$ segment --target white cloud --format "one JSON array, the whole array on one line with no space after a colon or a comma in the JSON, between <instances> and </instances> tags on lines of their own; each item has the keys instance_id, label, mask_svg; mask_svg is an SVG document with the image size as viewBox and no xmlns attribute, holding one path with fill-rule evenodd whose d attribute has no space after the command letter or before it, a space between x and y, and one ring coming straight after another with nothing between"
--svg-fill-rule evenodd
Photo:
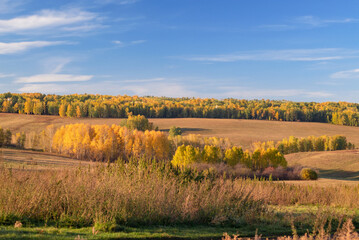
<instances>
[{"instance_id":1,"label":"white cloud","mask_svg":"<svg viewBox=\"0 0 359 240\"><path fill-rule=\"evenodd\" d=\"M14 42L8 43L0 42L0 55L8 54L12 54L25 51L29 49L56 45L65 44L66 44L66 42L60 41L31 41L27 42Z\"/></svg>"},{"instance_id":2,"label":"white cloud","mask_svg":"<svg viewBox=\"0 0 359 240\"><path fill-rule=\"evenodd\" d=\"M218 62L231 62L248 60L257 61L321 61L336 60L355 57L359 52L347 49L327 48L321 49L298 49L276 50L252 51L229 54L216 55L210 56L205 56L185 57L184 60L195 61Z\"/></svg>"},{"instance_id":3,"label":"white cloud","mask_svg":"<svg viewBox=\"0 0 359 240\"><path fill-rule=\"evenodd\" d=\"M5 20L0 20L0 33L20 33L26 31L31 31L41 29L48 29L61 26L65 26L89 22L93 20L97 17L96 14L84 11L78 10L57 11L49 10L43 10L37 14L27 16L23 16Z\"/></svg>"},{"instance_id":4,"label":"white cloud","mask_svg":"<svg viewBox=\"0 0 359 240\"><path fill-rule=\"evenodd\" d=\"M24 77L18 78L16 82L21 83L39 83L58 82L77 82L88 81L92 79L94 77L91 75L79 75L61 74L41 74L32 76L26 77Z\"/></svg>"},{"instance_id":5,"label":"white cloud","mask_svg":"<svg viewBox=\"0 0 359 240\"><path fill-rule=\"evenodd\" d=\"M124 43L122 41L116 40L112 42L119 45L123 45Z\"/></svg>"},{"instance_id":6,"label":"white cloud","mask_svg":"<svg viewBox=\"0 0 359 240\"><path fill-rule=\"evenodd\" d=\"M359 69L352 69L354 70L341 71L334 73L330 76L331 78L340 79L359 79Z\"/></svg>"}]
</instances>

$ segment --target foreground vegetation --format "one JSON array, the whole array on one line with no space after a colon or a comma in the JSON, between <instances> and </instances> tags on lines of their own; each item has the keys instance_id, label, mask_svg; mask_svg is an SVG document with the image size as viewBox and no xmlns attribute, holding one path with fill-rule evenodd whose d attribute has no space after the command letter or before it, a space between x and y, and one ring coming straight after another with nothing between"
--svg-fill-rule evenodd
<instances>
[{"instance_id":1,"label":"foreground vegetation","mask_svg":"<svg viewBox=\"0 0 359 240\"><path fill-rule=\"evenodd\" d=\"M48 234L59 235L59 239L65 239L66 235L73 238L78 234L89 239L121 237L156 237L164 238L170 236L189 238L206 237L219 237L224 231L233 234L238 233L242 236L253 236L258 228L258 233L267 236L290 235L294 225L299 234L304 234L308 228L311 232L316 222L323 224L333 224L333 230L347 218L353 218L354 225L359 223L359 203L357 199L359 192L359 186L296 186L273 182L245 179L231 179L208 172L183 171L162 163L142 161L132 161L126 164L119 163L75 168L64 170L27 171L5 168L0 168L0 225L13 226L19 221L26 233L26 227L32 227L29 233L40 237ZM1 234L21 233L21 229L17 230L9 227L1 227ZM63 228L82 228L78 230L64 230ZM100 234L92 235L93 232Z\"/></svg>"},{"instance_id":2,"label":"foreground vegetation","mask_svg":"<svg viewBox=\"0 0 359 240\"><path fill-rule=\"evenodd\" d=\"M3 168L0 175L1 180L0 195L0 222L5 223L17 220L35 222L55 223L59 226L86 226L97 225L106 228L116 227L116 224L133 226L140 225L187 224L238 224L252 219L256 214L260 215L264 210L261 201L249 197L250 189L243 188L240 182L223 179L212 179L205 176L186 176L186 173L178 172L153 165L148 165L143 162L138 165L116 165L107 167L103 166L93 169L79 169L75 171L54 171L38 172L16 171Z\"/></svg>"},{"instance_id":3,"label":"foreground vegetation","mask_svg":"<svg viewBox=\"0 0 359 240\"><path fill-rule=\"evenodd\" d=\"M88 95L89 94L81 95L76 94L63 96L55 95L46 95L38 93L29 93L19 94L5 93L0 95L0 104L1 112L6 113L20 113L40 115L58 115L62 117L125 118L131 113L135 115L140 114L150 118L184 118L188 117L197 118L214 118L247 119L291 121L321 122L352 126L359 126L359 105L355 103L337 102L316 103L312 102L299 102L266 100L210 99L150 97L126 96Z\"/></svg>"}]
</instances>

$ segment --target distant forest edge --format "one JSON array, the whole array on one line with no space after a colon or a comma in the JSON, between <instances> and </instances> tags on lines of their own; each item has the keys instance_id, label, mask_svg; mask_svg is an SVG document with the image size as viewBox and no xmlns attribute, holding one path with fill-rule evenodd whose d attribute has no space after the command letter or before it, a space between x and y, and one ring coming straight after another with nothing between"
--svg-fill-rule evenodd
<instances>
[{"instance_id":1,"label":"distant forest edge","mask_svg":"<svg viewBox=\"0 0 359 240\"><path fill-rule=\"evenodd\" d=\"M359 126L359 104L355 103L341 102L325 102L321 103L311 102L296 102L280 100L243 100L230 98L221 100L210 98L177 98L157 97L119 96L81 94L63 95L48 95L37 93L24 93L20 94L10 93L0 94L0 102L1 112L6 113L13 113L43 115L58 115L62 117L118 118L126 118L130 114L136 115L140 114L150 118L212 118L245 119L288 121L315 122L331 123L340 125L355 126Z\"/></svg>"}]
</instances>

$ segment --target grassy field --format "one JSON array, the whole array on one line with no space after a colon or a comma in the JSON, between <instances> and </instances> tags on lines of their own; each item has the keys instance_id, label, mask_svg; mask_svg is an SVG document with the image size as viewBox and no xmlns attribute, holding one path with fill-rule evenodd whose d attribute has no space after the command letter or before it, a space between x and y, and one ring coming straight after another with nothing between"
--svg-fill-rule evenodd
<instances>
[{"instance_id":1,"label":"grassy field","mask_svg":"<svg viewBox=\"0 0 359 240\"><path fill-rule=\"evenodd\" d=\"M260 120L213 119L178 118L176 119L149 119L161 130L168 131L171 126L175 126L180 127L184 130L184 134L200 134L204 136L214 136L228 138L235 144L243 146L245 148L249 148L253 142L260 141L265 141L272 140L277 141L289 136L304 137L312 135L316 136L327 135L337 135L335 134L345 135L349 141L359 146L359 127L342 126L323 123L291 122L268 121ZM0 127L7 128L15 132L29 132L34 131L39 132L48 125L52 124L57 127L62 125L74 123L105 124L119 124L123 119L98 119L84 118L80 119L74 118L61 118L57 116L41 116L13 114L0 113Z\"/></svg>"}]
</instances>

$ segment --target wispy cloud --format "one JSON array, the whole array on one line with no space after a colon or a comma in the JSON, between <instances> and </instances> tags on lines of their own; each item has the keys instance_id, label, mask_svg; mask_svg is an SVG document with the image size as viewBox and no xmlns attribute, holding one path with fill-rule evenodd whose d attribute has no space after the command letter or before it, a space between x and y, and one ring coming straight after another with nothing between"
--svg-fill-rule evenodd
<instances>
[{"instance_id":1,"label":"wispy cloud","mask_svg":"<svg viewBox=\"0 0 359 240\"><path fill-rule=\"evenodd\" d=\"M38 92L46 94L65 93L68 91L67 86L65 86L57 84L27 84L25 85L19 89L18 90L18 91L26 93L33 93Z\"/></svg>"},{"instance_id":2,"label":"wispy cloud","mask_svg":"<svg viewBox=\"0 0 359 240\"><path fill-rule=\"evenodd\" d=\"M40 83L59 82L79 82L88 81L92 79L94 77L91 75L80 75L60 74L38 74L40 75L36 75L25 77L21 77L16 80L17 83Z\"/></svg>"},{"instance_id":3,"label":"wispy cloud","mask_svg":"<svg viewBox=\"0 0 359 240\"><path fill-rule=\"evenodd\" d=\"M103 4L115 4L124 5L133 4L138 2L141 0L95 0L96 3Z\"/></svg>"},{"instance_id":4,"label":"wispy cloud","mask_svg":"<svg viewBox=\"0 0 359 240\"><path fill-rule=\"evenodd\" d=\"M268 25L262 25L258 26L258 29L261 29L273 31L281 31L295 29L296 27L292 25L284 24L270 24Z\"/></svg>"},{"instance_id":5,"label":"wispy cloud","mask_svg":"<svg viewBox=\"0 0 359 240\"><path fill-rule=\"evenodd\" d=\"M219 55L207 56L202 56L184 57L183 59L191 61L220 62L224 62L246 61L321 61L336 60L357 57L359 51L350 50L346 49L328 48L321 49L299 49L277 50L253 51Z\"/></svg>"},{"instance_id":6,"label":"wispy cloud","mask_svg":"<svg viewBox=\"0 0 359 240\"><path fill-rule=\"evenodd\" d=\"M355 23L359 22L359 19L352 18L336 19L322 19L318 17L312 16L302 16L295 19L295 22L302 24L310 25L314 27L318 27L323 26L330 24L338 24L351 23Z\"/></svg>"},{"instance_id":7,"label":"wispy cloud","mask_svg":"<svg viewBox=\"0 0 359 240\"><path fill-rule=\"evenodd\" d=\"M0 78L4 78L13 77L16 75L12 74L6 74L0 73Z\"/></svg>"},{"instance_id":8,"label":"wispy cloud","mask_svg":"<svg viewBox=\"0 0 359 240\"><path fill-rule=\"evenodd\" d=\"M8 43L0 42L0 55L11 54L22 52L26 51L27 50L35 48L39 48L49 46L51 46L63 44L67 44L66 42L60 41L30 41L28 42L14 42Z\"/></svg>"},{"instance_id":9,"label":"wispy cloud","mask_svg":"<svg viewBox=\"0 0 359 240\"><path fill-rule=\"evenodd\" d=\"M47 10L43 10L37 14L26 16L22 16L10 19L0 20L0 33L20 33L27 32L35 30L47 29L51 29L55 27L61 27L65 26L69 30L76 29L77 26L77 31L81 27L88 28L89 24L89 22L96 19L97 15L93 13L85 11L77 10L67 10L61 11ZM86 25L80 25L78 24L85 24ZM68 27L72 26L72 29ZM66 28L62 29L66 31Z\"/></svg>"},{"instance_id":10,"label":"wispy cloud","mask_svg":"<svg viewBox=\"0 0 359 240\"><path fill-rule=\"evenodd\" d=\"M53 60L52 58L48 64L49 67L53 67L53 70L51 72L52 74L56 74L62 71L65 66L73 60L70 58L54 58Z\"/></svg>"},{"instance_id":11,"label":"wispy cloud","mask_svg":"<svg viewBox=\"0 0 359 240\"><path fill-rule=\"evenodd\" d=\"M128 83L116 84L112 81L96 82L90 82L84 85L79 83L27 83L18 90L21 92L30 92L53 93L63 94L76 93L111 94L111 95L126 94L130 95L147 96L187 97L209 97L209 96L208 92L199 91L197 86L196 88L192 88L185 84L177 82L169 82L172 80L168 78L166 82L144 82L141 84ZM264 99L268 98L281 100L282 99L309 99L326 100L335 97L332 93L324 91L316 91L304 89L262 89L243 87L219 87L217 86L212 94L210 94L210 97L223 98L256 99Z\"/></svg>"},{"instance_id":12,"label":"wispy cloud","mask_svg":"<svg viewBox=\"0 0 359 240\"><path fill-rule=\"evenodd\" d=\"M59 84L26 84L18 89L18 91L23 92L30 92L53 93L61 94L78 93L107 94L115 95L122 94L145 96L156 96L179 97L192 97L197 95L197 93L189 89L183 85L178 83L163 83L159 82L155 83L145 83L140 85L136 84L130 84L114 85L113 82L97 82L95 83L89 83L85 85L81 84L74 83L68 84L69 83Z\"/></svg>"},{"instance_id":13,"label":"wispy cloud","mask_svg":"<svg viewBox=\"0 0 359 240\"><path fill-rule=\"evenodd\" d=\"M165 81L167 79L163 78L151 78L149 79L139 79L125 80L121 80L118 82L127 83L136 83L136 82L140 83L153 82Z\"/></svg>"},{"instance_id":14,"label":"wispy cloud","mask_svg":"<svg viewBox=\"0 0 359 240\"><path fill-rule=\"evenodd\" d=\"M330 76L331 78L338 79L359 79L359 69L352 69L354 70L341 71L334 73Z\"/></svg>"},{"instance_id":15,"label":"wispy cloud","mask_svg":"<svg viewBox=\"0 0 359 240\"><path fill-rule=\"evenodd\" d=\"M157 96L178 97L191 97L196 95L197 93L194 92L188 89L184 86L182 84L176 83L149 83L151 84L132 85L123 86L122 89L130 94L133 94L143 96Z\"/></svg>"},{"instance_id":16,"label":"wispy cloud","mask_svg":"<svg viewBox=\"0 0 359 240\"><path fill-rule=\"evenodd\" d=\"M24 3L24 1L22 0L0 0L0 13L8 13L17 12L15 11L19 10L19 6L23 5Z\"/></svg>"},{"instance_id":17,"label":"wispy cloud","mask_svg":"<svg viewBox=\"0 0 359 240\"><path fill-rule=\"evenodd\" d=\"M310 28L323 27L327 26L331 24L340 24L359 23L359 19L355 18L330 19L322 19L318 17L312 16L302 16L295 18L285 23L275 24L269 24L261 25L257 27L259 29L273 31L281 31L297 29L304 28Z\"/></svg>"},{"instance_id":18,"label":"wispy cloud","mask_svg":"<svg viewBox=\"0 0 359 240\"><path fill-rule=\"evenodd\" d=\"M148 40L136 40L129 42L125 42L117 40L116 40L114 41L113 42L113 43L120 47L124 47L129 46L141 44L146 42Z\"/></svg>"}]
</instances>

